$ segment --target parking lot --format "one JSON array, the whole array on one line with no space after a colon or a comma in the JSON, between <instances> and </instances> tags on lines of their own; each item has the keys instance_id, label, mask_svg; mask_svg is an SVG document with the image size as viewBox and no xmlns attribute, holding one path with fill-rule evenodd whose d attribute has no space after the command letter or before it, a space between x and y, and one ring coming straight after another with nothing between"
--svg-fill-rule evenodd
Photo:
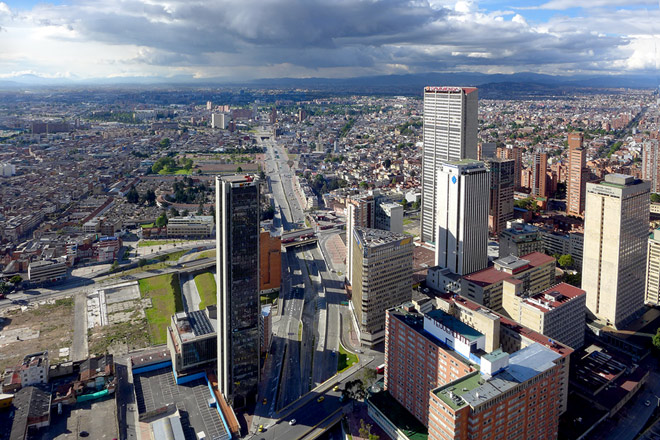
<instances>
[{"instance_id":1,"label":"parking lot","mask_svg":"<svg viewBox=\"0 0 660 440\"><path fill-rule=\"evenodd\" d=\"M165 368L140 374L134 376L135 389L139 415L174 403L180 414L182 425L186 439L195 440L197 432L204 431L208 438L222 438L222 434L226 434L224 426L216 409L208 406L208 399L212 397L205 380L200 379L181 385L176 385L171 369Z\"/></svg>"}]
</instances>

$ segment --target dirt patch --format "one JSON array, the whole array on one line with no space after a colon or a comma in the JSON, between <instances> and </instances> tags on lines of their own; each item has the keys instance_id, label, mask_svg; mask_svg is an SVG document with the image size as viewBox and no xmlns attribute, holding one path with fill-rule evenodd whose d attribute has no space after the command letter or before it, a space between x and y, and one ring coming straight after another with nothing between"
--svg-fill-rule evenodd
<instances>
[{"instance_id":1,"label":"dirt patch","mask_svg":"<svg viewBox=\"0 0 660 440\"><path fill-rule=\"evenodd\" d=\"M147 347L149 346L149 333L147 323L143 313L135 310L129 321L107 325L102 327L98 326L92 329L88 330L88 340L90 356L105 354L106 352L115 355L122 355L134 350Z\"/></svg>"},{"instance_id":2,"label":"dirt patch","mask_svg":"<svg viewBox=\"0 0 660 440\"><path fill-rule=\"evenodd\" d=\"M72 343L72 330L74 322L74 299L70 297L60 299L36 302L26 306L17 306L0 311L2 335L12 335L11 340L0 337L0 373L8 367L13 367L19 365L25 355L42 351L49 350L49 363L53 364L69 359L59 359L60 348L70 348ZM38 337L32 337L38 332Z\"/></svg>"}]
</instances>

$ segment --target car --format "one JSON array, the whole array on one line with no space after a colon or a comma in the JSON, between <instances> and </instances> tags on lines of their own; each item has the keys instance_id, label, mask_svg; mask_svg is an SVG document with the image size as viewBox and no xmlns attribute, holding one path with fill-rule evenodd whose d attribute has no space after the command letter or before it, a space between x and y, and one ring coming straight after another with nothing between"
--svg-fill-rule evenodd
<instances>
[{"instance_id":1,"label":"car","mask_svg":"<svg viewBox=\"0 0 660 440\"><path fill-rule=\"evenodd\" d=\"M340 388L339 385L335 385L333 389L334 393L335 392L339 391Z\"/></svg>"},{"instance_id":2,"label":"car","mask_svg":"<svg viewBox=\"0 0 660 440\"><path fill-rule=\"evenodd\" d=\"M260 424L258 427L258 432L264 432L264 428L263 424Z\"/></svg>"},{"instance_id":3,"label":"car","mask_svg":"<svg viewBox=\"0 0 660 440\"><path fill-rule=\"evenodd\" d=\"M267 404L267 398L264 398L262 402L264 406L265 405Z\"/></svg>"},{"instance_id":4,"label":"car","mask_svg":"<svg viewBox=\"0 0 660 440\"><path fill-rule=\"evenodd\" d=\"M324 400L324 396L320 396L317 400L318 403L319 401L319 403L323 401Z\"/></svg>"},{"instance_id":5,"label":"car","mask_svg":"<svg viewBox=\"0 0 660 440\"><path fill-rule=\"evenodd\" d=\"M296 424L296 419L294 419L296 418L292 419L289 421L289 425L293 426L294 425Z\"/></svg>"},{"instance_id":6,"label":"car","mask_svg":"<svg viewBox=\"0 0 660 440\"><path fill-rule=\"evenodd\" d=\"M645 403L645 406L648 406L646 407L650 406L651 403L648 399Z\"/></svg>"}]
</instances>

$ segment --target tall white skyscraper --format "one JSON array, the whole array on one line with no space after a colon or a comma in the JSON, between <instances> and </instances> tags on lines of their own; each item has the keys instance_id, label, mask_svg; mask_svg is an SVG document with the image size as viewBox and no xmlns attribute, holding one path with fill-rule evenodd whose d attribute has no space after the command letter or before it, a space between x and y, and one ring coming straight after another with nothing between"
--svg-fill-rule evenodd
<instances>
[{"instance_id":1,"label":"tall white skyscraper","mask_svg":"<svg viewBox=\"0 0 660 440\"><path fill-rule=\"evenodd\" d=\"M256 401L257 389L259 378L259 354L260 346L259 319L261 312L259 292L259 277L260 195L259 184L247 176L216 177L216 247L217 259L216 263L217 277L217 365L219 390L234 407L242 407Z\"/></svg>"},{"instance_id":2,"label":"tall white skyscraper","mask_svg":"<svg viewBox=\"0 0 660 440\"><path fill-rule=\"evenodd\" d=\"M426 87L424 93L424 112L422 174L421 223L421 241L435 243L435 228L437 176L437 172L443 162L465 159L477 159L478 97L477 88L449 87Z\"/></svg>"},{"instance_id":3,"label":"tall white skyscraper","mask_svg":"<svg viewBox=\"0 0 660 440\"><path fill-rule=\"evenodd\" d=\"M487 253L490 176L483 162L469 159L442 164L438 172L437 181L437 219L436 264L460 275L468 274L486 268L488 263Z\"/></svg>"},{"instance_id":4,"label":"tall white skyscraper","mask_svg":"<svg viewBox=\"0 0 660 440\"><path fill-rule=\"evenodd\" d=\"M621 326L643 307L645 292L645 266L646 262L649 224L649 202L650 184L626 175L618 174L609 174L602 183L587 183L586 188L582 289L587 292L587 308L596 317L614 326Z\"/></svg>"}]
</instances>

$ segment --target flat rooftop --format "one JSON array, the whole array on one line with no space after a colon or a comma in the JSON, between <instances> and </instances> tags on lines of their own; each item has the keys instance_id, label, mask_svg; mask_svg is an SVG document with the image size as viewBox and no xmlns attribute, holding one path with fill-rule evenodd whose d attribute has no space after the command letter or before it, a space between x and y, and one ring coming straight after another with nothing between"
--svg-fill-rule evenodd
<instances>
[{"instance_id":1,"label":"flat rooftop","mask_svg":"<svg viewBox=\"0 0 660 440\"><path fill-rule=\"evenodd\" d=\"M485 336L477 330L462 322L453 316L448 314L441 310L437 309L427 313L427 316L440 323L449 329L463 336L470 341L473 341Z\"/></svg>"},{"instance_id":2,"label":"flat rooftop","mask_svg":"<svg viewBox=\"0 0 660 440\"><path fill-rule=\"evenodd\" d=\"M214 324L209 318L204 310L196 310L198 311L180 312L173 317L176 324L176 329L180 337L183 341L206 335L214 334L216 331Z\"/></svg>"},{"instance_id":3,"label":"flat rooftop","mask_svg":"<svg viewBox=\"0 0 660 440\"><path fill-rule=\"evenodd\" d=\"M368 247L375 247L396 242L405 239L409 239L410 243L412 243L411 237L406 235L383 230L359 227L355 227L354 232L362 244Z\"/></svg>"}]
</instances>

